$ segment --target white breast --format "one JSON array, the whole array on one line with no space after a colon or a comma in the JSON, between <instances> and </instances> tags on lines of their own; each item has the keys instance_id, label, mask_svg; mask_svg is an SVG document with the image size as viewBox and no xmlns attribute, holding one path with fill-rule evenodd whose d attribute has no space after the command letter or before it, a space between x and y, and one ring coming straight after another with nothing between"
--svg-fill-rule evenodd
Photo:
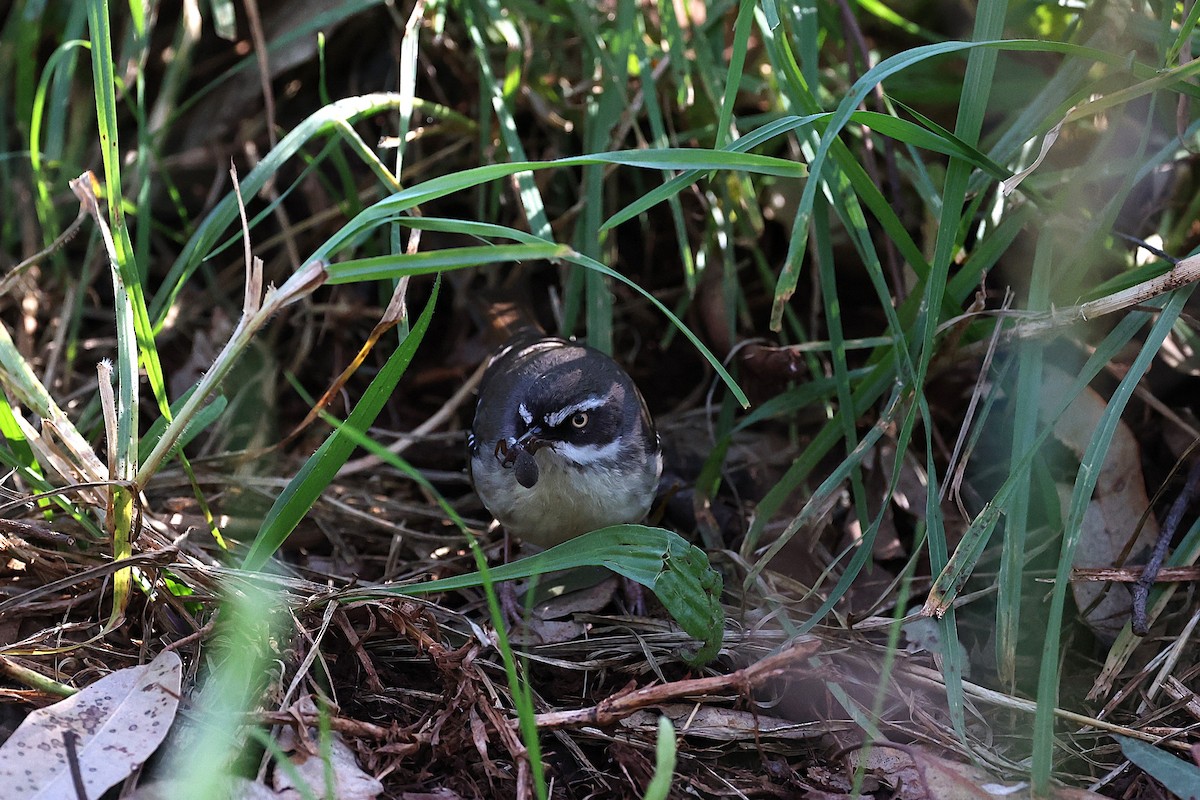
<instances>
[{"instance_id":1,"label":"white breast","mask_svg":"<svg viewBox=\"0 0 1200 800\"><path fill-rule=\"evenodd\" d=\"M608 469L581 467L564 459L547 446L536 453L539 475L536 485L528 489L518 484L512 470L484 469L481 460L491 454L476 455L473 472L476 490L487 508L510 533L537 545L549 547L595 529L611 525L641 521L650 510L661 469L661 457L635 481L613 480Z\"/></svg>"}]
</instances>

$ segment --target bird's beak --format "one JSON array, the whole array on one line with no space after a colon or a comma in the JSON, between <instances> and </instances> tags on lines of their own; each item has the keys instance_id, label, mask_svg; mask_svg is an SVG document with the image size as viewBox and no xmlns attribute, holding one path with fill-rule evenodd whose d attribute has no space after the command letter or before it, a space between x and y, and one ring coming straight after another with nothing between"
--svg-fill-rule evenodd
<instances>
[{"instance_id":1,"label":"bird's beak","mask_svg":"<svg viewBox=\"0 0 1200 800\"><path fill-rule=\"evenodd\" d=\"M542 435L542 431L541 427L535 425L527 431L522 436L518 437L510 447L516 447L521 448L527 451L532 455L544 446L550 443Z\"/></svg>"}]
</instances>

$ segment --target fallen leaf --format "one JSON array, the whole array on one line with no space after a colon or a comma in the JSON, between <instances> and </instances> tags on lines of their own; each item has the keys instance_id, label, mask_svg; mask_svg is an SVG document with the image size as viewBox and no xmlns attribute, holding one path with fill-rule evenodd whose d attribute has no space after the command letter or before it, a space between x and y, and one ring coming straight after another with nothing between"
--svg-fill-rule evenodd
<instances>
[{"instance_id":1,"label":"fallen leaf","mask_svg":"<svg viewBox=\"0 0 1200 800\"><path fill-rule=\"evenodd\" d=\"M898 791L898 796L907 800L1027 800L1032 797L1030 786L1022 781L1001 782L977 766L949 760L935 755L920 747L894 747L878 746L871 749L867 757L867 772ZM1082 790L1054 787L1050 797L1059 800L1103 800L1103 796Z\"/></svg>"},{"instance_id":2,"label":"fallen leaf","mask_svg":"<svg viewBox=\"0 0 1200 800\"><path fill-rule=\"evenodd\" d=\"M782 740L801 740L818 738L828 733L825 728L816 728L811 724L715 706L684 703L671 703L637 712L619 722L622 727L647 731L656 730L659 717L665 716L672 721L680 735L723 741L755 741L758 737Z\"/></svg>"},{"instance_id":3,"label":"fallen leaf","mask_svg":"<svg viewBox=\"0 0 1200 800\"><path fill-rule=\"evenodd\" d=\"M1072 565L1080 569L1142 563L1158 536L1159 529L1154 515L1149 515L1139 532L1138 525L1149 504L1142 471L1139 446L1130 428L1122 421L1118 425L1084 518L1081 537ZM1128 585L1079 580L1071 585L1077 607L1084 611L1084 622L1105 640L1112 640L1121 630L1130 617L1131 593ZM1071 404L1054 426L1054 436L1078 457L1082 457L1107 407L1106 400L1088 387ZM1060 370L1048 367L1044 370L1042 386L1042 412L1057 404L1074 379ZM1071 487L1062 484L1058 488L1065 518L1070 503ZM1137 537L1128 550L1130 557L1122 563L1121 556L1135 532Z\"/></svg>"},{"instance_id":4,"label":"fallen leaf","mask_svg":"<svg viewBox=\"0 0 1200 800\"><path fill-rule=\"evenodd\" d=\"M332 735L328 754L329 768L333 783L333 795L326 794L326 762L321 753L313 754L306 751L299 738L288 729L280 739L280 745L288 752L295 771L277 767L274 776L274 786L282 800L297 800L310 795L319 798L335 798L339 800L371 800L384 791L381 782L360 767L354 753L338 733ZM298 786L296 778L302 781Z\"/></svg>"},{"instance_id":5,"label":"fallen leaf","mask_svg":"<svg viewBox=\"0 0 1200 800\"><path fill-rule=\"evenodd\" d=\"M73 759L87 797L97 797L122 780L153 754L165 737L175 717L179 700L182 666L178 654L166 650L150 663L113 672L65 700L30 713L9 739L0 748L0 781L6 800L69 798L78 797L70 769ZM74 736L73 754L69 752L65 739Z\"/></svg>"},{"instance_id":6,"label":"fallen leaf","mask_svg":"<svg viewBox=\"0 0 1200 800\"><path fill-rule=\"evenodd\" d=\"M267 786L240 776L229 776L222 795L222 800L277 800L281 796ZM157 781L138 788L133 794L128 796L125 800L174 800L181 796L192 796L188 786L181 780L171 780Z\"/></svg>"}]
</instances>

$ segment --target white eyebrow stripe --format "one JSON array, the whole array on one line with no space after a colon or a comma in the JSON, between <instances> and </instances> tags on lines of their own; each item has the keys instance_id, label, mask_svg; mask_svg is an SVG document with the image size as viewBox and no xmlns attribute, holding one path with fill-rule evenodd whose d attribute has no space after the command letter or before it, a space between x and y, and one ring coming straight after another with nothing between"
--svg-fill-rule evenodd
<instances>
[{"instance_id":1,"label":"white eyebrow stripe","mask_svg":"<svg viewBox=\"0 0 1200 800\"><path fill-rule=\"evenodd\" d=\"M550 427L556 427L568 418L576 413L589 411L604 405L608 397L595 395L587 398L577 403L565 407L545 416L545 422Z\"/></svg>"},{"instance_id":2,"label":"white eyebrow stripe","mask_svg":"<svg viewBox=\"0 0 1200 800\"><path fill-rule=\"evenodd\" d=\"M533 416L526 405L523 402L518 405L518 413L527 426L533 423Z\"/></svg>"},{"instance_id":3,"label":"white eyebrow stripe","mask_svg":"<svg viewBox=\"0 0 1200 800\"><path fill-rule=\"evenodd\" d=\"M619 438L604 445L576 445L563 442L555 442L551 447L555 453L576 464L584 467L597 466L602 462L610 462L620 454L623 442Z\"/></svg>"}]
</instances>

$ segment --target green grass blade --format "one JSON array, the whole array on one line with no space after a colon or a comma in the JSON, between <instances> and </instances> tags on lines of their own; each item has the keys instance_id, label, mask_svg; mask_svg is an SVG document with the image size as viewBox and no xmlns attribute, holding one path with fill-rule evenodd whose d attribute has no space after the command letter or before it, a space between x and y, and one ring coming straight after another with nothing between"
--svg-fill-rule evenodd
<instances>
[{"instance_id":1,"label":"green grass blade","mask_svg":"<svg viewBox=\"0 0 1200 800\"><path fill-rule=\"evenodd\" d=\"M894 74L934 57L982 49L987 51L1008 50L1023 52L1057 52L1090 59L1103 64L1126 66L1115 55L1098 49L1060 42L1029 40L991 40L971 42L945 42L916 47L884 60L860 77L843 98L824 132L809 165L813 174L820 174L842 130L848 123L858 105L875 86ZM807 243L807 228L818 182L808 181L800 201L787 256L777 284L771 323L772 329L778 329L787 300L794 294L799 275L800 262ZM982 114L980 99L987 97L986 86L977 77L969 80L963 95L969 98L968 109ZM1156 72L1148 67L1136 63L1129 66L1134 75L1145 80L1154 79ZM970 127L979 127L975 122L960 115L956 134L968 142L975 137L961 135ZM1196 91L1177 81L1173 86L1190 94ZM973 91L983 92L978 97Z\"/></svg>"},{"instance_id":2,"label":"green grass blade","mask_svg":"<svg viewBox=\"0 0 1200 800\"><path fill-rule=\"evenodd\" d=\"M734 26L731 51L716 129L715 148L724 148L734 134L733 121L735 103L744 72L751 27L755 19L756 0L741 0Z\"/></svg>"},{"instance_id":3,"label":"green grass blade","mask_svg":"<svg viewBox=\"0 0 1200 800\"><path fill-rule=\"evenodd\" d=\"M1084 517L1115 431L1126 406L1195 288L1194 284L1178 290L1172 294L1149 332L1141 349L1109 400L1108 406L1082 460L1074 487L1052 591L1038 685L1038 703L1035 718L1032 778L1034 787L1044 789L1049 786L1054 753L1054 709L1058 702L1061 631L1074 554L1082 536Z\"/></svg>"},{"instance_id":4,"label":"green grass blade","mask_svg":"<svg viewBox=\"0 0 1200 800\"><path fill-rule=\"evenodd\" d=\"M486 26L474 3L463 4L463 10L467 24L467 30L473 42L485 94L490 99L492 110L496 117L502 142L511 161L516 162L528 161L512 110L513 94L521 86L522 43L515 27L496 3L491 0L481 0L478 5L490 18L491 25ZM543 200L531 174L524 170L514 173L520 199L532 231L544 238L550 238L551 230ZM508 47L507 73L503 81L497 80L487 56L489 49L483 37L484 30L489 28L503 37Z\"/></svg>"},{"instance_id":5,"label":"green grass blade","mask_svg":"<svg viewBox=\"0 0 1200 800\"><path fill-rule=\"evenodd\" d=\"M1007 512L1014 493L1027 483L1037 452L1051 436L1053 423L1063 415L1077 396L1108 364L1146 323L1148 314L1135 311L1122 319L1096 348L1079 371L1075 380L1060 399L1056 408L1043 419L1044 426L1017 463L1011 467L1007 478L967 528L946 566L933 580L925 610L933 616L939 616L952 602L971 574L1001 516ZM1157 306L1162 301L1154 301L1146 305Z\"/></svg>"},{"instance_id":6,"label":"green grass blade","mask_svg":"<svg viewBox=\"0 0 1200 800\"><path fill-rule=\"evenodd\" d=\"M1020 633L1021 603L1023 592L1025 554L1032 486L1028 482L1015 487L1007 516L998 581L996 646L998 671L1003 682L1011 686L1016 678L1016 648ZM1042 378L1044 343L1036 340L1018 343L1016 386L1013 395L1013 428L1010 472L1017 472L1021 457L1034 451L1039 403L1039 389ZM1053 278L1052 248L1050 236L1039 237L1033 262L1028 307L1033 311L1049 308L1049 293Z\"/></svg>"},{"instance_id":7,"label":"green grass blade","mask_svg":"<svg viewBox=\"0 0 1200 800\"><path fill-rule=\"evenodd\" d=\"M668 717L660 715L658 723L658 733L656 743L656 759L654 773L644 795L644 800L665 800L669 797L677 757L674 727Z\"/></svg>"},{"instance_id":8,"label":"green grass blade","mask_svg":"<svg viewBox=\"0 0 1200 800\"><path fill-rule=\"evenodd\" d=\"M566 246L549 243L532 243L512 245L472 246L408 254L398 254L351 260L331 265L329 271L331 284L349 283L430 274L448 270L499 263L565 258L571 251Z\"/></svg>"},{"instance_id":9,"label":"green grass blade","mask_svg":"<svg viewBox=\"0 0 1200 800\"><path fill-rule=\"evenodd\" d=\"M309 459L276 500L263 522L243 562L243 568L249 570L261 569L309 510L352 453L356 444L341 432L334 432ZM367 430L381 410L410 363L430 323L438 294L440 279L435 284L429 301L410 331L378 373L349 417L347 425L359 430Z\"/></svg>"},{"instance_id":10,"label":"green grass blade","mask_svg":"<svg viewBox=\"0 0 1200 800\"><path fill-rule=\"evenodd\" d=\"M514 229L488 223L430 218L404 217L403 223L414 228L460 233L480 237L502 237L514 239L533 249L527 252L550 252L538 248L551 248L556 257L622 282L646 298L692 343L713 368L743 407L749 406L749 400L725 367L684 323L653 295L628 278L598 261L539 239L531 234ZM398 278L408 273L406 256L372 260L370 274L375 278ZM346 278L345 270L354 270L354 261L344 264L332 264L328 270L334 282L344 282ZM489 260L487 247L478 252L479 260L471 262L469 258L462 263L486 264Z\"/></svg>"},{"instance_id":11,"label":"green grass blade","mask_svg":"<svg viewBox=\"0 0 1200 800\"><path fill-rule=\"evenodd\" d=\"M722 582L720 575L711 567L704 551L690 544L676 533L659 528L628 524L612 526L588 533L518 561L488 569L489 578L494 581L506 581L586 566L603 566L652 590L670 614L688 634L702 642L702 647L687 659L696 664L706 663L716 656L721 646L724 616L720 601ZM480 572L455 577L377 590L392 593L419 595L480 586L484 579Z\"/></svg>"},{"instance_id":12,"label":"green grass blade","mask_svg":"<svg viewBox=\"0 0 1200 800\"><path fill-rule=\"evenodd\" d=\"M378 93L345 99L320 109L292 129L240 182L244 197L255 196L284 164L299 152L310 141L321 135L329 135L340 125L345 125L365 117L398 108L401 98L397 93ZM210 212L191 237L170 269L161 289L155 296L150 308L150 317L155 327L160 326L187 281L218 242L228 235L230 225L236 220L238 212L237 197L228 193Z\"/></svg>"}]
</instances>

